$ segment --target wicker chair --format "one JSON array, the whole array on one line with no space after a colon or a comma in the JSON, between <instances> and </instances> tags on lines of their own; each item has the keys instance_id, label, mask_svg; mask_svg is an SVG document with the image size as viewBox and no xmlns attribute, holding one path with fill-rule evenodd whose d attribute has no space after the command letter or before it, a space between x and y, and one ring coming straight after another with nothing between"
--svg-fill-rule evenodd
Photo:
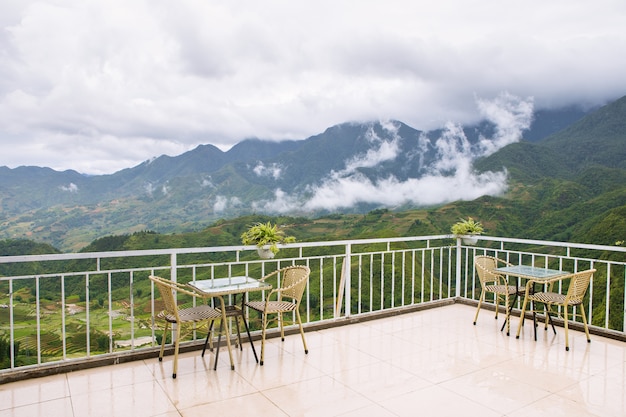
<instances>
[{"instance_id":1,"label":"wicker chair","mask_svg":"<svg viewBox=\"0 0 626 417\"><path fill-rule=\"evenodd\" d=\"M281 336L281 340L284 341L283 313L295 313L296 320L298 324L304 347L305 354L309 354L305 339L304 332L299 311L299 307L310 273L309 267L305 266L290 266L275 271L261 278L262 282L274 276L277 276L282 279L280 287L272 289L266 296L264 301L249 301L245 303L249 308L260 313L262 317L262 340L260 360L260 365L263 365L264 361L265 343L267 330L271 322L277 321L280 329ZM269 315L276 315L275 319L269 320Z\"/></svg>"},{"instance_id":2,"label":"wicker chair","mask_svg":"<svg viewBox=\"0 0 626 417\"><path fill-rule=\"evenodd\" d=\"M476 325L479 313L483 302L487 293L493 293L495 298L496 305L495 312L495 318L498 319L498 314L500 299L502 296L505 300L506 316L507 336L510 332L509 311L513 303L509 303L511 296L517 297L518 291L517 286L507 284L507 277L495 271L497 267L506 266L511 266L511 264L503 260L491 256L479 255L474 258L474 262L481 286L481 293L478 304L473 324Z\"/></svg>"},{"instance_id":3,"label":"wicker chair","mask_svg":"<svg viewBox=\"0 0 626 417\"><path fill-rule=\"evenodd\" d=\"M550 313L555 313L556 316L560 315L558 309L556 312L552 310L553 306L560 307L563 314L566 344L566 351L569 351L568 327L569 315L569 307L572 307L572 318L578 315L582 318L584 329L588 343L591 343L583 301L591 280L596 270L592 269L583 271L568 276L555 279L551 284L558 280L570 280L569 288L566 294L548 291L529 293L523 307L522 314L523 318L528 301L531 303L531 310L533 315L534 331L535 340L537 339L536 332L536 314L537 310L534 306L535 302L544 306L543 311L546 315L545 320L545 329L547 330L548 322L551 322ZM575 313L574 307L578 307L579 313ZM552 326L555 334L554 326Z\"/></svg>"},{"instance_id":4,"label":"wicker chair","mask_svg":"<svg viewBox=\"0 0 626 417\"><path fill-rule=\"evenodd\" d=\"M165 308L157 314L156 318L164 323L164 328L159 356L159 361L162 361L163 357L167 334L170 324L175 327L175 336L173 341L174 347L174 360L172 377L176 379L179 348L182 331L185 330L185 334L192 330L199 328L198 324L205 322L204 326L208 327L209 321L212 324L215 319L221 319L221 314L218 310L206 305L202 305L179 309L175 293L180 293L196 297L200 296L191 290L188 286L184 286L170 280L155 276L149 276L150 280L154 282L160 293Z\"/></svg>"}]
</instances>

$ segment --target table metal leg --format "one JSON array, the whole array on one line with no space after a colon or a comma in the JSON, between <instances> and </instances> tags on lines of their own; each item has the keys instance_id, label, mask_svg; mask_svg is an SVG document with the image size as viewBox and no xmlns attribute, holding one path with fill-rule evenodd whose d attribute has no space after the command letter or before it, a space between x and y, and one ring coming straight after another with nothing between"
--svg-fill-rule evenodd
<instances>
[{"instance_id":1,"label":"table metal leg","mask_svg":"<svg viewBox=\"0 0 626 417\"><path fill-rule=\"evenodd\" d=\"M507 336L509 335L510 331L510 316L512 311L513 305L514 305L516 301L518 296L517 292L516 292L513 299L510 304L507 308L505 321L501 327L501 331L503 331L506 325L507 326L508 324L507 331Z\"/></svg>"},{"instance_id":2,"label":"table metal leg","mask_svg":"<svg viewBox=\"0 0 626 417\"><path fill-rule=\"evenodd\" d=\"M219 297L221 307L222 317L218 339L216 355L215 361L214 370L216 370L218 361L220 347L221 337L223 332L227 331L227 321L225 304L222 296ZM226 335L226 340L231 366L231 370L235 369L234 361L232 352L231 347L230 339L229 335Z\"/></svg>"},{"instance_id":3,"label":"table metal leg","mask_svg":"<svg viewBox=\"0 0 626 417\"><path fill-rule=\"evenodd\" d=\"M202 352L201 357L204 357L207 346L209 344L212 331L214 324L214 320L212 320L210 326L208 330L207 337L206 337ZM211 343L208 350L213 351L212 342Z\"/></svg>"},{"instance_id":4,"label":"table metal leg","mask_svg":"<svg viewBox=\"0 0 626 417\"><path fill-rule=\"evenodd\" d=\"M519 276L516 281L516 291L514 295L514 297L510 304L506 306L506 316L505 321L501 327L501 331L503 331L506 325L507 327L507 336L511 335L510 334L510 318L512 310L513 307L517 299L519 291ZM507 305L508 303L508 296L507 299ZM508 281L507 284L508 286Z\"/></svg>"},{"instance_id":5,"label":"table metal leg","mask_svg":"<svg viewBox=\"0 0 626 417\"><path fill-rule=\"evenodd\" d=\"M516 338L519 339L521 330L522 326L523 327L526 309L528 303L529 285L530 284L527 284L521 311L520 318L517 331Z\"/></svg>"},{"instance_id":6,"label":"table metal leg","mask_svg":"<svg viewBox=\"0 0 626 417\"><path fill-rule=\"evenodd\" d=\"M248 323L247 322L245 315L245 297L242 297L241 313L244 324L249 340L255 359L258 364L260 362L259 361L250 332Z\"/></svg>"}]
</instances>

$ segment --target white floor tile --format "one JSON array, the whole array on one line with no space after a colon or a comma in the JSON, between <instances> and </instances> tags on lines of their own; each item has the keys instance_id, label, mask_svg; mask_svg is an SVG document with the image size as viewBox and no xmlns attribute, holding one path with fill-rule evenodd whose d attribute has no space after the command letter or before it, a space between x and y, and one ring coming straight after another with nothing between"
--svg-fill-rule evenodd
<instances>
[{"instance_id":1,"label":"white floor tile","mask_svg":"<svg viewBox=\"0 0 626 417\"><path fill-rule=\"evenodd\" d=\"M200 351L181 353L176 380L172 378L173 355L169 355L161 362L156 358L4 384L0 383L0 415L9 417L102 416L191 417L203 415L236 415L398 417L420 415L455 416L461 415L502 416L626 416L626 343L593 335L589 344L582 332L572 331L570 335L570 352L565 351L563 328L557 328L557 334L539 327L538 340L534 340L531 323L527 321L520 338L515 338L518 320L513 317L510 337L500 330L504 316L495 321L492 312L482 311L477 325L472 325L475 307L458 304L306 333L309 353L305 355L300 334L289 334L284 342L277 338L267 339L264 366L256 364L248 341L241 350L233 350L235 370L231 370L227 347L222 346L216 371L214 351L201 358ZM259 356L262 343L255 342Z\"/></svg>"}]
</instances>

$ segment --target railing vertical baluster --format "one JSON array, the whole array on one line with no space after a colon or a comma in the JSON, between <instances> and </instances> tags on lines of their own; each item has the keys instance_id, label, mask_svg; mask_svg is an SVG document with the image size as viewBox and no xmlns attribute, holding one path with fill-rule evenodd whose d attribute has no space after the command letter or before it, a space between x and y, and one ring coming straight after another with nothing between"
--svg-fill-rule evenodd
<instances>
[{"instance_id":1,"label":"railing vertical baluster","mask_svg":"<svg viewBox=\"0 0 626 417\"><path fill-rule=\"evenodd\" d=\"M320 260L319 281L319 315L321 320L325 319L324 318L324 296L323 298L324 291L324 287L323 283L324 281L323 277L324 265L324 260L323 256Z\"/></svg>"},{"instance_id":2,"label":"railing vertical baluster","mask_svg":"<svg viewBox=\"0 0 626 417\"><path fill-rule=\"evenodd\" d=\"M435 289L435 251L434 249L430 249L430 299L427 301L434 301Z\"/></svg>"},{"instance_id":3,"label":"railing vertical baluster","mask_svg":"<svg viewBox=\"0 0 626 417\"><path fill-rule=\"evenodd\" d=\"M332 296L333 296L332 300L334 308L333 311L333 317L336 318L338 317L338 313L339 307L337 304L337 295L339 290L337 287L337 258L338 257L334 256L332 257L333 263L333 285Z\"/></svg>"},{"instance_id":4,"label":"railing vertical baluster","mask_svg":"<svg viewBox=\"0 0 626 417\"><path fill-rule=\"evenodd\" d=\"M416 276L415 274L416 270L415 269L416 257L417 253L415 249L412 249L410 253L411 253L411 292L410 303L411 305L415 304L415 280Z\"/></svg>"},{"instance_id":5,"label":"railing vertical baluster","mask_svg":"<svg viewBox=\"0 0 626 417\"><path fill-rule=\"evenodd\" d=\"M424 249L422 250L421 251L421 282L420 299L420 303L424 303L425 291L425 262L426 250Z\"/></svg>"},{"instance_id":6,"label":"railing vertical baluster","mask_svg":"<svg viewBox=\"0 0 626 417\"><path fill-rule=\"evenodd\" d=\"M623 308L622 329L621 330L622 332L626 332L626 290L622 292L624 293L623 298L622 304ZM623 281L626 287L626 267L623 267ZM589 317L591 317L591 314L589 314ZM591 319L589 319L590 321L591 323Z\"/></svg>"},{"instance_id":7,"label":"railing vertical baluster","mask_svg":"<svg viewBox=\"0 0 626 417\"><path fill-rule=\"evenodd\" d=\"M108 338L109 342L109 353L113 352L113 326L112 295L112 274L110 271L107 275L108 289L108 312L109 334Z\"/></svg>"},{"instance_id":8,"label":"railing vertical baluster","mask_svg":"<svg viewBox=\"0 0 626 417\"><path fill-rule=\"evenodd\" d=\"M605 312L605 323L604 327L609 329L610 302L611 275L611 264L607 262L607 268L606 273L607 277L606 281L606 291Z\"/></svg>"},{"instance_id":9,"label":"railing vertical baluster","mask_svg":"<svg viewBox=\"0 0 626 417\"><path fill-rule=\"evenodd\" d=\"M385 287L384 282L384 276L385 270L384 266L385 256L385 252L380 253L380 310L384 310L384 299L385 301L384 292Z\"/></svg>"},{"instance_id":10,"label":"railing vertical baluster","mask_svg":"<svg viewBox=\"0 0 626 417\"><path fill-rule=\"evenodd\" d=\"M14 311L14 298L13 283L13 279L9 279L9 311L10 333L9 339L10 343L9 351L10 361L10 367L12 370L15 366L15 352L13 347L15 344L15 334Z\"/></svg>"},{"instance_id":11,"label":"railing vertical baluster","mask_svg":"<svg viewBox=\"0 0 626 417\"><path fill-rule=\"evenodd\" d=\"M311 321L311 315L310 294L311 290L309 289L311 288L310 279L309 282L306 287L306 321L309 322ZM310 267L311 268L310 260L308 258L306 261L306 266ZM246 264L246 275L248 275L248 264Z\"/></svg>"},{"instance_id":12,"label":"railing vertical baluster","mask_svg":"<svg viewBox=\"0 0 626 417\"><path fill-rule=\"evenodd\" d=\"M402 251L401 253L402 257L402 267L401 271L402 287L400 292L401 296L400 305L404 306L405 304L404 296L406 277L405 269L406 267L406 251Z\"/></svg>"},{"instance_id":13,"label":"railing vertical baluster","mask_svg":"<svg viewBox=\"0 0 626 417\"><path fill-rule=\"evenodd\" d=\"M351 279L351 271L352 249L350 244L346 244L345 249L345 267L341 274L346 274L343 277L345 283L344 287L345 311L345 315L347 318L351 316L352 313L351 308L351 286L352 288Z\"/></svg>"},{"instance_id":14,"label":"railing vertical baluster","mask_svg":"<svg viewBox=\"0 0 626 417\"><path fill-rule=\"evenodd\" d=\"M62 353L63 359L67 359L66 328L66 319L65 315L66 309L65 284L65 279L64 275L61 275L61 326L62 348Z\"/></svg>"},{"instance_id":15,"label":"railing vertical baluster","mask_svg":"<svg viewBox=\"0 0 626 417\"><path fill-rule=\"evenodd\" d=\"M358 297L357 314L363 313L362 312L362 304L363 300L362 293L363 290L362 281L363 259L363 255L358 255Z\"/></svg>"},{"instance_id":16,"label":"railing vertical baluster","mask_svg":"<svg viewBox=\"0 0 626 417\"><path fill-rule=\"evenodd\" d=\"M86 311L86 330L85 328L86 334L86 356L89 357L91 352L90 345L90 296L89 287L90 275L88 272L85 276L85 293L86 307L85 305Z\"/></svg>"},{"instance_id":17,"label":"railing vertical baluster","mask_svg":"<svg viewBox=\"0 0 626 417\"><path fill-rule=\"evenodd\" d=\"M37 363L40 364L42 363L42 359L41 354L42 350L41 339L41 320L40 301L41 303L40 295L40 291L39 276L35 276L36 296L36 330L37 352Z\"/></svg>"},{"instance_id":18,"label":"railing vertical baluster","mask_svg":"<svg viewBox=\"0 0 626 417\"><path fill-rule=\"evenodd\" d=\"M131 339L130 349L134 351L135 345L134 341L135 339L135 325L134 302L134 276L133 271L130 271L129 279L130 293L129 291L130 315L130 323L131 327L130 332L131 336L130 341Z\"/></svg>"},{"instance_id":19,"label":"railing vertical baluster","mask_svg":"<svg viewBox=\"0 0 626 417\"><path fill-rule=\"evenodd\" d=\"M463 257L463 253L461 251L461 239L457 237L456 240L456 277L455 275L456 281L456 290L453 295L458 299L461 295L461 270L462 266L461 261ZM465 261L465 265L470 265L466 254ZM467 276L467 267L465 270L465 276ZM467 289L467 280L465 280L465 285ZM465 292L467 295L467 290Z\"/></svg>"},{"instance_id":20,"label":"railing vertical baluster","mask_svg":"<svg viewBox=\"0 0 626 417\"><path fill-rule=\"evenodd\" d=\"M374 295L373 288L373 282L374 278L373 273L374 268L373 267L373 253L370 253L369 258L369 285L368 283L369 291L369 311L370 313L373 309L373 297L374 299L373 293Z\"/></svg>"},{"instance_id":21,"label":"railing vertical baluster","mask_svg":"<svg viewBox=\"0 0 626 417\"><path fill-rule=\"evenodd\" d=\"M391 252L391 278L390 299L390 306L391 308L395 307L395 276L396 278L395 269L395 252Z\"/></svg>"}]
</instances>

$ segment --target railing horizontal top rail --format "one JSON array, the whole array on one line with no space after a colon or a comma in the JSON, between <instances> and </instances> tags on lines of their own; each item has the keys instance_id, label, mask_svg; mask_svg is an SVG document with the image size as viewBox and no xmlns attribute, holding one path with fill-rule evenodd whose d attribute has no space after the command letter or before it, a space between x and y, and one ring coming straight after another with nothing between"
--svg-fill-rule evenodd
<instances>
[{"instance_id":1,"label":"railing horizontal top rail","mask_svg":"<svg viewBox=\"0 0 626 417\"><path fill-rule=\"evenodd\" d=\"M178 254L192 254L228 252L243 252L256 250L255 246L239 246L232 246L200 247L155 249L122 251L88 252L53 254L19 255L0 256L0 264L10 263L53 261L114 258L167 255ZM444 235L417 236L382 238L341 240L331 241L302 242L280 245L283 249L296 248L310 248L353 245L365 245L381 243L392 243L456 239L455 235L448 234ZM481 235L480 240L487 241L535 246L545 246L606 251L612 251L626 253L626 247L618 246L603 245L563 242L487 236Z\"/></svg>"}]
</instances>

